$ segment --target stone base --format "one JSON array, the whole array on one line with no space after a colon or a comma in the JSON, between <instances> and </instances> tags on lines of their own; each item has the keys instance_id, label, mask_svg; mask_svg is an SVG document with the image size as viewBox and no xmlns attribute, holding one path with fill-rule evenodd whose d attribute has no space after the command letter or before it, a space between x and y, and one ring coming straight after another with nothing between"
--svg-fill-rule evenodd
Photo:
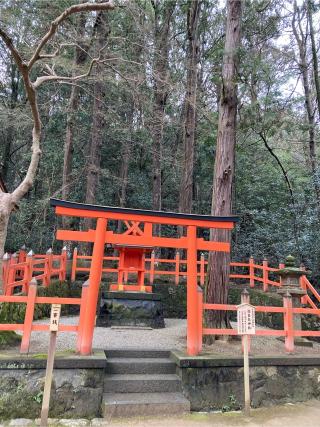
<instances>
[{"instance_id":1,"label":"stone base","mask_svg":"<svg viewBox=\"0 0 320 427\"><path fill-rule=\"evenodd\" d=\"M160 295L151 293L135 292L122 292L116 291L114 292L103 292L100 301L100 307L96 325L104 327L117 326L137 326L150 327L156 329L165 327L163 311L163 308Z\"/></svg>"},{"instance_id":2,"label":"stone base","mask_svg":"<svg viewBox=\"0 0 320 427\"><path fill-rule=\"evenodd\" d=\"M305 338L301 337L295 337L294 340L294 344L295 346L306 347L313 347L313 342L312 342ZM280 341L285 342L285 338L283 337L278 337L277 339Z\"/></svg>"}]
</instances>

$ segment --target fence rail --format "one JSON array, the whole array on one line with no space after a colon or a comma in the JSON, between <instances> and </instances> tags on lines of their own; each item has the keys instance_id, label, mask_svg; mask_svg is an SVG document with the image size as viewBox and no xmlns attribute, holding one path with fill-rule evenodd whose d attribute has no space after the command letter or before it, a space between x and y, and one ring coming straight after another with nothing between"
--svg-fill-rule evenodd
<instances>
[{"instance_id":1,"label":"fence rail","mask_svg":"<svg viewBox=\"0 0 320 427\"><path fill-rule=\"evenodd\" d=\"M303 307L295 308L292 304L292 298L289 294L288 296L283 296L283 307L263 306L254 306L256 312L269 313L281 313L283 316L283 329L256 329L255 336L285 336L285 348L289 353L293 352L295 347L294 340L295 337L320 337L320 330L294 330L294 315L301 314L315 315L320 316L320 309L315 308ZM199 346L198 351L200 352L202 348L203 335L238 335L237 329L225 328L209 328L203 327L203 318L205 310L230 311L237 311L237 305L227 304L215 304L203 303L201 292L198 303L199 329L198 328L199 342ZM247 295L244 302L250 303L249 295Z\"/></svg>"},{"instance_id":2,"label":"fence rail","mask_svg":"<svg viewBox=\"0 0 320 427\"><path fill-rule=\"evenodd\" d=\"M28 284L28 291L26 296L18 295L0 295L0 303L22 303L26 304L25 318L23 323L16 323L0 324L0 331L18 331L22 332L22 337L20 349L21 353L29 353L30 340L32 331L49 331L49 323L37 324L33 324L35 304L50 304L73 305L80 305L80 316L78 325L71 325L59 324L59 332L77 332L77 351L79 351L84 321L84 310L86 299L87 286L83 285L81 298L48 297L43 297L37 296L37 282L34 277Z\"/></svg>"},{"instance_id":3,"label":"fence rail","mask_svg":"<svg viewBox=\"0 0 320 427\"><path fill-rule=\"evenodd\" d=\"M54 255L51 249L48 250L46 254L34 254L31 250L28 254L23 248L19 253L15 253L10 256L7 253L3 258L3 272L4 294L8 296L14 294L17 288L27 295L29 283L34 276L38 283L46 287L50 285L51 279L56 277L61 281L66 280L67 260L67 251L64 247L60 255Z\"/></svg>"},{"instance_id":4,"label":"fence rail","mask_svg":"<svg viewBox=\"0 0 320 427\"><path fill-rule=\"evenodd\" d=\"M60 254L53 254L50 248L45 254L35 254L31 251L27 254L24 248L10 256L6 254L3 259L3 278L5 295L14 295L16 288L24 293L28 293L28 285L32 277L36 278L38 283L44 286L49 286L51 279L55 277L62 281L66 279L67 269L67 251L65 247ZM257 285L262 285L263 291L267 292L270 287L281 287L281 279L275 280L275 272L285 266L281 262L278 267L271 267L265 258L260 265L252 257L246 262L230 262L231 270L230 279L239 280L245 280L252 289ZM182 278L187 277L187 261L177 252L173 259L166 259L156 258L153 251L150 257L145 258L146 274L152 286L157 277L171 277L176 285L180 284ZM73 252L71 266L71 281L75 280L78 273L89 273L92 256L79 254L76 247ZM302 304L309 305L316 310L320 300L320 295L304 274L300 280L300 285L307 293L301 300ZM101 272L105 273L118 274L119 256L106 256L103 258L104 266ZM205 284L208 262L202 253L197 263L197 270L198 280L201 287ZM125 281L128 281L128 273L125 271Z\"/></svg>"}]
</instances>

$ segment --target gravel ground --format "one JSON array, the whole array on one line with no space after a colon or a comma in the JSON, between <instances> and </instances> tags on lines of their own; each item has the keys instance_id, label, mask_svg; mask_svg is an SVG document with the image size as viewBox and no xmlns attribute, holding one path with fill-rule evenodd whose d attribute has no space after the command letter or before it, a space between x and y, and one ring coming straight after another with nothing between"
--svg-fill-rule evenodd
<instances>
[{"instance_id":1,"label":"gravel ground","mask_svg":"<svg viewBox=\"0 0 320 427\"><path fill-rule=\"evenodd\" d=\"M93 340L93 348L98 349L136 348L149 349L184 349L186 340L186 320L176 319L165 319L166 328L160 329L140 329L112 328L96 327ZM76 341L76 333L70 332L60 332L57 338L57 351L70 350L75 349ZM39 352L46 351L48 346L48 338L44 332L33 332L31 337L30 350L33 352ZM64 316L60 318L60 323L65 324L78 324L78 316L68 317ZM46 323L45 319L34 323Z\"/></svg>"},{"instance_id":2,"label":"gravel ground","mask_svg":"<svg viewBox=\"0 0 320 427\"><path fill-rule=\"evenodd\" d=\"M174 349L183 350L186 348L186 320L178 319L165 319L166 328L162 329L142 329L110 328L96 327L93 340L93 348L100 349L126 349L130 348L153 349L163 349L170 350ZM284 343L275 337L252 337L251 346L251 355L286 355ZM239 339L234 339L226 341L222 339L216 341L212 346L204 346L203 352L206 353L229 356L241 355L241 343ZM76 339L76 333L66 332L59 332L57 342L57 351L71 350L75 349ZM46 352L48 345L48 336L43 332L33 332L32 335L30 349L31 352ZM294 355L320 355L320 343L313 343L313 348L296 346ZM61 317L60 322L64 324L78 324L78 316L72 317ZM46 323L48 320L41 320L34 323ZM236 327L235 323L231 326Z\"/></svg>"}]
</instances>

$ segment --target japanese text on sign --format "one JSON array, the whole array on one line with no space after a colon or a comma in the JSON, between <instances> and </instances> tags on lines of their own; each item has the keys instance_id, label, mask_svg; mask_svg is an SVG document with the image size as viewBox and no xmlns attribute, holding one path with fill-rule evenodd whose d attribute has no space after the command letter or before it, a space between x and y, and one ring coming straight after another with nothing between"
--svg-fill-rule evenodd
<instances>
[{"instance_id":1,"label":"japanese text on sign","mask_svg":"<svg viewBox=\"0 0 320 427\"><path fill-rule=\"evenodd\" d=\"M50 327L50 331L54 331L52 332L58 331L59 322L61 310L61 305L59 304L52 304L51 308Z\"/></svg>"},{"instance_id":2,"label":"japanese text on sign","mask_svg":"<svg viewBox=\"0 0 320 427\"><path fill-rule=\"evenodd\" d=\"M238 334L241 335L254 335L255 333L255 309L252 305L244 303L244 304L239 305L237 309L237 324Z\"/></svg>"}]
</instances>

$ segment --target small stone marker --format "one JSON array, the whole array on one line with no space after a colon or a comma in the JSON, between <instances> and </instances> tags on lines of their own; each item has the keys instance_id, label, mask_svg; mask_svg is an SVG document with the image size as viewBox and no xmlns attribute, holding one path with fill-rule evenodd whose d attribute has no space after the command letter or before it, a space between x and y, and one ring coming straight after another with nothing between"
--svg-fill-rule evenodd
<instances>
[{"instance_id":1,"label":"small stone marker","mask_svg":"<svg viewBox=\"0 0 320 427\"><path fill-rule=\"evenodd\" d=\"M50 398L52 379L54 360L56 343L56 339L59 326L59 322L61 311L61 304L52 304L51 308L50 325L49 323L50 337L46 369L45 382L41 413L41 420L40 427L46 427L48 424L48 417Z\"/></svg>"},{"instance_id":2,"label":"small stone marker","mask_svg":"<svg viewBox=\"0 0 320 427\"><path fill-rule=\"evenodd\" d=\"M238 334L243 336L243 346L244 368L244 381L245 407L244 411L246 415L250 416L250 394L249 371L249 365L248 342L248 335L255 335L255 308L251 305L247 303L241 303L237 308L237 324Z\"/></svg>"}]
</instances>

